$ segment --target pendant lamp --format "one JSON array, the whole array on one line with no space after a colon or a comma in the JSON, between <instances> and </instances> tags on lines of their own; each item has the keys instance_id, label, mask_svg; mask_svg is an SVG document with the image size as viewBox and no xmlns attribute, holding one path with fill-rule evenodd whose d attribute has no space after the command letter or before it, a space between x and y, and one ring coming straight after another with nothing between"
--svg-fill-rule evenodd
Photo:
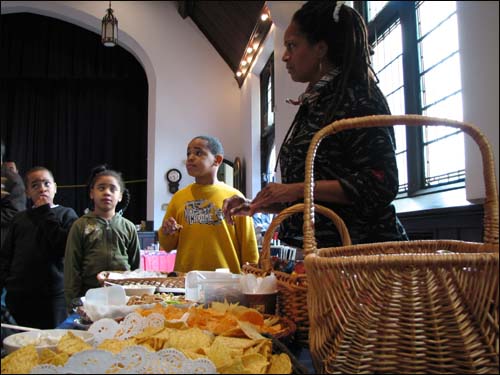
<instances>
[{"instance_id":1,"label":"pendant lamp","mask_svg":"<svg viewBox=\"0 0 500 375\"><path fill-rule=\"evenodd\" d=\"M105 15L102 20L102 31L101 29L102 43L107 47L113 47L117 44L118 36L118 21L113 14L113 10L111 8L111 1L109 1L109 7L107 10Z\"/></svg>"}]
</instances>

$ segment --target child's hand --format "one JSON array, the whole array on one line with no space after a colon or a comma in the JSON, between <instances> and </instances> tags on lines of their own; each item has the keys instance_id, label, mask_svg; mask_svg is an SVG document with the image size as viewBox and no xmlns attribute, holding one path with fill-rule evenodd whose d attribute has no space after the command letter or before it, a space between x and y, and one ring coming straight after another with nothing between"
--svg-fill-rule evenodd
<instances>
[{"instance_id":1,"label":"child's hand","mask_svg":"<svg viewBox=\"0 0 500 375\"><path fill-rule=\"evenodd\" d=\"M37 200L33 203L34 207L39 207L50 203L49 197L48 197L44 195L40 195Z\"/></svg>"},{"instance_id":2,"label":"child's hand","mask_svg":"<svg viewBox=\"0 0 500 375\"><path fill-rule=\"evenodd\" d=\"M170 218L165 219L162 224L162 228L161 228L163 233L169 235L167 234L172 234L182 229L183 227L182 225L178 224L174 218L170 216Z\"/></svg>"}]
</instances>

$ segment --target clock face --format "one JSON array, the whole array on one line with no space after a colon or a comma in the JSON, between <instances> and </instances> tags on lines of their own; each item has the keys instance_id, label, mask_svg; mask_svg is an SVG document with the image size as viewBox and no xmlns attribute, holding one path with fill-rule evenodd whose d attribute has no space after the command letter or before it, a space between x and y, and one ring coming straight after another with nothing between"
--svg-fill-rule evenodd
<instances>
[{"instance_id":1,"label":"clock face","mask_svg":"<svg viewBox=\"0 0 500 375\"><path fill-rule=\"evenodd\" d=\"M169 169L171 170L167 171L166 177L169 182L174 183L179 182L181 178L181 174L179 170L175 169Z\"/></svg>"}]
</instances>

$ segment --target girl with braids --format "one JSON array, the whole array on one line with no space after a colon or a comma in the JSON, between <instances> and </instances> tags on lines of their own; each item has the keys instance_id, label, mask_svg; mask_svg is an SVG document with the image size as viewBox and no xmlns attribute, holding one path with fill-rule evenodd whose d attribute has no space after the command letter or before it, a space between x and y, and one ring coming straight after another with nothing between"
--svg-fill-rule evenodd
<instances>
[{"instance_id":1,"label":"girl with braids","mask_svg":"<svg viewBox=\"0 0 500 375\"><path fill-rule=\"evenodd\" d=\"M134 224L122 215L130 199L122 178L119 172L107 169L104 165L93 169L89 184L89 195L92 202L91 207L92 211L88 212L74 223L68 237L65 256L64 286L66 302L69 307L74 298L84 296L88 289L100 287L96 276L100 272L106 270L122 271L138 269L140 262L140 249L138 235Z\"/></svg>"},{"instance_id":2,"label":"girl with braids","mask_svg":"<svg viewBox=\"0 0 500 375\"><path fill-rule=\"evenodd\" d=\"M284 35L285 51L282 58L293 81L308 83L307 90L295 101L286 101L300 106L281 147L278 158L281 170L282 183L271 183L259 192L253 201L232 197L224 203L224 213L227 220L232 223L232 215L252 215L256 212L278 212L286 206L303 201L306 156L311 140L317 131L336 120L370 115L391 114L385 98L379 89L370 64L370 47L368 42L366 25L357 11L339 1L311 1L303 5L294 15ZM330 208L340 215L348 227L353 243L368 243L408 239L405 231L398 219L392 202L398 191L398 173L396 161L394 132L392 128L371 128L347 130L325 138L317 150L314 168L315 189L314 194L315 202ZM341 244L338 232L332 222L321 215L316 215L315 222L317 244L319 248L337 246ZM279 239L290 245L302 248L302 215L294 215L282 223Z\"/></svg>"}]
</instances>

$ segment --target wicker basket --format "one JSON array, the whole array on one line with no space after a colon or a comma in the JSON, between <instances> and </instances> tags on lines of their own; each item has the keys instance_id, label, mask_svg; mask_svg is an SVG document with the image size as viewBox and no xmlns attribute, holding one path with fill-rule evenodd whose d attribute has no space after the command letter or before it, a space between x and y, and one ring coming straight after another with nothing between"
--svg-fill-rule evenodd
<instances>
[{"instance_id":1,"label":"wicker basket","mask_svg":"<svg viewBox=\"0 0 500 375\"><path fill-rule=\"evenodd\" d=\"M162 273L161 277L130 278L109 278L110 272L117 273L122 273L125 271L103 271L97 274L97 278L101 286L104 286L106 282L122 285L148 285L165 288L185 288L185 275L179 273L177 277L168 277L167 273Z\"/></svg>"},{"instance_id":2,"label":"wicker basket","mask_svg":"<svg viewBox=\"0 0 500 375\"><path fill-rule=\"evenodd\" d=\"M295 322L297 327L295 335L295 341L304 346L308 346L309 319L308 315L307 298L307 293L308 287L306 274L290 274L283 272L272 270L270 250L272 236L283 220L292 215L298 213L303 214L304 210L304 204L297 204L283 210L273 219L268 228L263 239L263 243L258 265L253 265L247 264L242 267L243 273L251 273L257 276L266 276L273 272L277 278L278 286L277 307L280 316L284 316ZM351 240L348 231L343 221L339 216L329 209L320 205L316 205L316 210L333 221L339 231L343 245L351 245Z\"/></svg>"},{"instance_id":3,"label":"wicker basket","mask_svg":"<svg viewBox=\"0 0 500 375\"><path fill-rule=\"evenodd\" d=\"M319 131L312 140L306 162L304 225L304 249L308 254L304 260L308 278L308 300L310 324L310 349L316 371L325 373L498 373L499 359L499 306L498 283L499 264L498 225L498 198L492 153L488 142L475 126L455 121L418 116L371 116L335 122ZM476 141L482 154L486 194L484 206L484 243L478 243L450 240L436 240L378 243L317 249L313 226L314 208L312 191L313 162L315 151L325 136L347 129L365 127L401 125L413 126L432 125L446 125L462 129Z\"/></svg>"}]
</instances>

